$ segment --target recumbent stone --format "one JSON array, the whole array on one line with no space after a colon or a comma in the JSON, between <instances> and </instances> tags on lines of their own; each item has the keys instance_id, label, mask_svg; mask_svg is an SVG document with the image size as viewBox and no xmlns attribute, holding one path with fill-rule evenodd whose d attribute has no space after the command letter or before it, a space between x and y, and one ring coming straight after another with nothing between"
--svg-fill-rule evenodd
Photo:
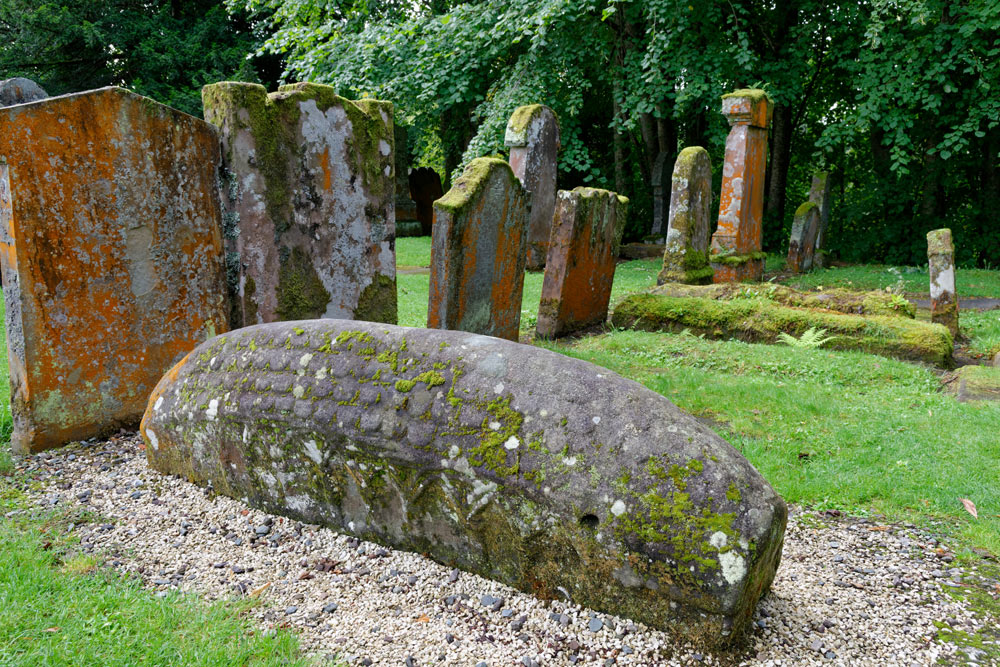
<instances>
[{"instance_id":1,"label":"recumbent stone","mask_svg":"<svg viewBox=\"0 0 1000 667\"><path fill-rule=\"evenodd\" d=\"M412 329L358 321L318 320L250 326L200 346L165 376L152 395L142 426L150 465L163 473L178 474L261 508L415 552L545 597L556 597L563 588L575 603L632 618L709 646L730 643L751 620L755 603L771 584L780 556L787 512L783 501L743 456L722 439L660 395L600 367L538 348L460 331Z\"/></svg>"}]
</instances>

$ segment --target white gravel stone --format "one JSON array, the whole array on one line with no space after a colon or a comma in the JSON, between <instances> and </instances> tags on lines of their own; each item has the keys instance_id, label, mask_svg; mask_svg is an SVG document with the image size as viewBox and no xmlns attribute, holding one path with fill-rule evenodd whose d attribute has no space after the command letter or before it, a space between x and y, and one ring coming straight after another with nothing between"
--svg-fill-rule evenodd
<instances>
[{"instance_id":1,"label":"white gravel stone","mask_svg":"<svg viewBox=\"0 0 1000 667\"><path fill-rule=\"evenodd\" d=\"M961 586L971 573L944 560L948 552L933 538L915 528L878 525L867 520L792 510L781 564L770 593L762 600L744 646L732 654L710 655L635 622L579 607L568 600L542 601L498 583L438 564L413 553L395 551L327 529L264 513L147 467L139 436L124 433L106 442L92 442L20 460L17 465L41 482L27 489L37 506L87 504L100 522L75 526L83 548L103 556L108 565L139 576L158 593L178 588L211 599L249 595L263 602L251 612L267 631L282 625L297 630L303 649L321 656L337 654L351 664L402 665L411 655L416 665L515 665L528 658L540 665L622 665L921 665L968 660L967 650L937 640L936 620L973 633L985 622L943 591L946 585ZM484 596L505 600L500 610L480 604Z\"/></svg>"}]
</instances>

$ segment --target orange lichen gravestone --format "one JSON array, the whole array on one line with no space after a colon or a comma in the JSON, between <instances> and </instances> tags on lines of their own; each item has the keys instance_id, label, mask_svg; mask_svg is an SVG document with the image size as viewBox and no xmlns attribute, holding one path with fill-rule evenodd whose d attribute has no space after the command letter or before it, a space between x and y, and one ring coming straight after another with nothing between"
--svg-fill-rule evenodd
<instances>
[{"instance_id":1,"label":"orange lichen gravestone","mask_svg":"<svg viewBox=\"0 0 1000 667\"><path fill-rule=\"evenodd\" d=\"M552 225L556 199L558 152L560 148L560 131L556 114L548 107L536 104L517 108L510 119L505 132L505 144L510 150L510 165L515 175L531 196L527 236L527 253L526 266L530 271L544 268Z\"/></svg>"},{"instance_id":2,"label":"orange lichen gravestone","mask_svg":"<svg viewBox=\"0 0 1000 667\"><path fill-rule=\"evenodd\" d=\"M761 251L761 235L768 129L773 105L764 90L746 89L724 95L722 110L731 126L726 143L720 201L718 227L711 241L710 260L714 273L713 282L756 281L762 278L765 254Z\"/></svg>"},{"instance_id":3,"label":"orange lichen gravestone","mask_svg":"<svg viewBox=\"0 0 1000 667\"><path fill-rule=\"evenodd\" d=\"M0 258L3 272L13 420L12 446L15 452L28 453L107 433L140 420L150 393L163 374L201 342L228 328L218 180L219 137L210 124L120 88L106 88L0 109L0 153L8 163L0 168Z\"/></svg>"},{"instance_id":4,"label":"orange lichen gravestone","mask_svg":"<svg viewBox=\"0 0 1000 667\"><path fill-rule=\"evenodd\" d=\"M518 341L526 254L527 194L507 163L494 158L477 158L472 161L447 193L434 203L428 318L427 328L459 330Z\"/></svg>"}]
</instances>

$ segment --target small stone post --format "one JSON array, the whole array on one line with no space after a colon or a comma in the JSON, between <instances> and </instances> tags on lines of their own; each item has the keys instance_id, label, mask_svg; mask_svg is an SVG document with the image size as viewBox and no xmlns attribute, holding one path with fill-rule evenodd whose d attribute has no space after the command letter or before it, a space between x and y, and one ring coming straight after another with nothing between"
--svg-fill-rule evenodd
<instances>
[{"instance_id":1,"label":"small stone post","mask_svg":"<svg viewBox=\"0 0 1000 667\"><path fill-rule=\"evenodd\" d=\"M712 281L713 270L708 261L708 248L710 229L712 190L711 162L707 152L703 147L686 147L678 156L672 173L668 228L662 270L657 279L657 283L675 282L691 284L704 284Z\"/></svg>"},{"instance_id":2,"label":"small stone post","mask_svg":"<svg viewBox=\"0 0 1000 667\"><path fill-rule=\"evenodd\" d=\"M731 125L731 130L727 138L723 170L718 227L712 238L710 260L715 271L713 279L716 283L761 280L765 256L761 249L761 232L768 129L771 117L772 104L765 91L757 89L743 89L724 95L722 111Z\"/></svg>"},{"instance_id":3,"label":"small stone post","mask_svg":"<svg viewBox=\"0 0 1000 667\"><path fill-rule=\"evenodd\" d=\"M791 231L787 260L787 268L794 273L800 273L808 271L812 268L814 256L815 239L818 232L820 219L819 206L811 201L806 201L796 210Z\"/></svg>"},{"instance_id":4,"label":"small stone post","mask_svg":"<svg viewBox=\"0 0 1000 667\"><path fill-rule=\"evenodd\" d=\"M557 115L549 108L542 105L530 105L517 108L511 117L506 130L505 145L510 148L510 166L525 190L531 193L528 229L528 245L526 269L537 270L544 267L555 205L558 153L560 146L560 136Z\"/></svg>"},{"instance_id":5,"label":"small stone post","mask_svg":"<svg viewBox=\"0 0 1000 667\"><path fill-rule=\"evenodd\" d=\"M808 201L815 203L819 208L819 223L814 247L813 260L813 265L821 269L824 263L822 250L824 242L824 237L830 214L830 198L829 193L830 189L829 172L825 171L815 173L812 179L810 192Z\"/></svg>"},{"instance_id":6,"label":"small stone post","mask_svg":"<svg viewBox=\"0 0 1000 667\"><path fill-rule=\"evenodd\" d=\"M959 335L958 301L955 284L954 248L950 229L944 228L931 231L927 233L932 321L946 326L956 339Z\"/></svg>"}]
</instances>

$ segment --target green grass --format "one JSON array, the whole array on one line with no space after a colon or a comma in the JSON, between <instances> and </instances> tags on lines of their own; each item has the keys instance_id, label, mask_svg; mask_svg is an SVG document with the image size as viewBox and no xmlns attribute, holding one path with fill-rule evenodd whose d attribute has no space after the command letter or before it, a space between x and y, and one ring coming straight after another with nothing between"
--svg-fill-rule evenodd
<instances>
[{"instance_id":1,"label":"green grass","mask_svg":"<svg viewBox=\"0 0 1000 667\"><path fill-rule=\"evenodd\" d=\"M426 326L429 291L429 274L397 274L398 296L398 323L403 326L418 327ZM612 306L630 293L646 289L655 285L657 275L661 267L661 261L657 259L622 262L617 267L611 297ZM523 335L533 333L540 301L543 278L543 272L528 272L525 276L522 298L522 310L521 329ZM396 239L397 266L430 266L430 240L426 237L409 237Z\"/></svg>"},{"instance_id":2,"label":"green grass","mask_svg":"<svg viewBox=\"0 0 1000 667\"><path fill-rule=\"evenodd\" d=\"M266 665L301 665L296 637L285 631L266 637L244 614L249 605L234 601L209 605L193 596L174 593L162 599L154 597L137 582L97 566L97 557L73 553L74 544L64 539L68 517L49 516L26 519L4 519L0 524L0 662L5 665ZM5 499L0 505L6 511L24 504L8 484L0 487Z\"/></svg>"},{"instance_id":3,"label":"green grass","mask_svg":"<svg viewBox=\"0 0 1000 667\"><path fill-rule=\"evenodd\" d=\"M794 288L806 290L822 287L840 287L857 290L882 290L889 288L906 294L929 294L929 275L926 267L894 267L882 265L854 265L843 267L833 267L791 277L781 282ZM956 287L959 297L991 297L1000 298L1000 271L981 269L957 269L956 274Z\"/></svg>"},{"instance_id":4,"label":"green grass","mask_svg":"<svg viewBox=\"0 0 1000 667\"><path fill-rule=\"evenodd\" d=\"M691 335L619 331L550 348L607 367L664 395L689 412L721 422L718 430L756 466L786 500L813 506L842 508L856 514L874 510L916 521L942 517L952 527L951 532L969 544L1000 554L1000 487L995 472L1000 455L1000 405L993 403L961 403L941 393L938 377L926 368L862 353L756 345L735 341L709 341ZM969 498L979 506L979 520L967 515L958 498Z\"/></svg>"},{"instance_id":5,"label":"green grass","mask_svg":"<svg viewBox=\"0 0 1000 667\"><path fill-rule=\"evenodd\" d=\"M991 358L1000 351L1000 310L982 311L960 310L959 315L961 332L969 338L969 348L970 352Z\"/></svg>"}]
</instances>

